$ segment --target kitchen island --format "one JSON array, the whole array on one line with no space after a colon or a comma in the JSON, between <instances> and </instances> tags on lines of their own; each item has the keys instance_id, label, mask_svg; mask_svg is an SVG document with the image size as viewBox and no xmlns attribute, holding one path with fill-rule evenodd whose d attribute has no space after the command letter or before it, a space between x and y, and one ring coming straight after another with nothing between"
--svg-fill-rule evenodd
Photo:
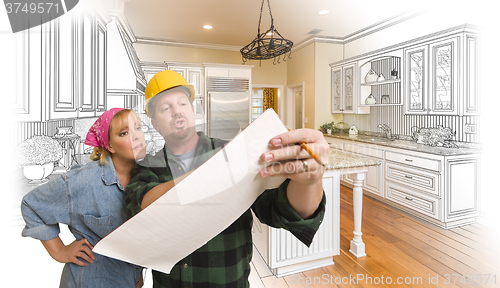
<instances>
[{"instance_id":1,"label":"kitchen island","mask_svg":"<svg viewBox=\"0 0 500 288\"><path fill-rule=\"evenodd\" d=\"M368 167L380 165L379 161L333 149L331 149L327 166L323 178L323 187L327 200L324 219L310 246L306 246L299 241L289 232L283 229L275 229L262 223L254 216L253 239L254 245L274 275L279 277L333 264L333 256L340 254L340 179L342 175L351 174L354 180L353 197L354 225L353 238L350 245L350 252L357 257L365 256L365 245L362 240L361 225L363 192L362 187Z\"/></svg>"}]
</instances>

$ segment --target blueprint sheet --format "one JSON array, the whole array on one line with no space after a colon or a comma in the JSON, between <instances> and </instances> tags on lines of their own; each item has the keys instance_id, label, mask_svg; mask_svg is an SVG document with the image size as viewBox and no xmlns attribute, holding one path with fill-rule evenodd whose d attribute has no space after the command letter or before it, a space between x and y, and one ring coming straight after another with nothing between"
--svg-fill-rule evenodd
<instances>
[{"instance_id":1,"label":"blueprint sheet","mask_svg":"<svg viewBox=\"0 0 500 288\"><path fill-rule=\"evenodd\" d=\"M168 273L176 263L199 248L230 225L245 212L265 189L278 187L286 178L280 177L271 177L263 178L257 174L265 165L260 159L261 154L269 150L269 142L272 137L288 131L272 108L268 109L222 149L173 188L153 203L108 235L95 245L93 251L100 254L166 273Z\"/></svg>"}]
</instances>

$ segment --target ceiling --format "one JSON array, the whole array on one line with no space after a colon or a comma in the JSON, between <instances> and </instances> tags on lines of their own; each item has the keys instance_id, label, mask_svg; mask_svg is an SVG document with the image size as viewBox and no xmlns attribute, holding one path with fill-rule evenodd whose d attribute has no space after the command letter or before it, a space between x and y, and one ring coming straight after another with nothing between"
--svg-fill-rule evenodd
<instances>
[{"instance_id":1,"label":"ceiling","mask_svg":"<svg viewBox=\"0 0 500 288\"><path fill-rule=\"evenodd\" d=\"M262 0L256 0L132 0L125 3L123 13L137 39L151 39L182 43L197 44L224 45L243 47L256 37ZM387 21L391 18L412 9L412 1L407 1L408 5L403 5L404 1L396 0L269 0L274 21L274 26L283 37L292 41L297 44L311 37L310 31L317 29L322 30L316 36L338 39L343 39L352 34L376 24ZM268 8L265 0L261 23L261 33L270 28L270 17ZM320 16L318 12L325 9L330 10L328 14ZM212 30L207 30L202 27L208 24L212 26Z\"/></svg>"}]
</instances>

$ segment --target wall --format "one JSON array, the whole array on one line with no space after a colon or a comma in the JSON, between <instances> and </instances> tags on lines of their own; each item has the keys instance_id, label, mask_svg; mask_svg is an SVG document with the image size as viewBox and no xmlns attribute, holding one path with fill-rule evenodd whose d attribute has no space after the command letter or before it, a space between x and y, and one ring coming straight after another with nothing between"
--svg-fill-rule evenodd
<instances>
[{"instance_id":1,"label":"wall","mask_svg":"<svg viewBox=\"0 0 500 288\"><path fill-rule=\"evenodd\" d=\"M308 117L308 122L303 126L314 129L315 125L315 86L314 53L314 44L310 44L298 50L294 50L292 53L292 59L287 59L287 85L292 85L304 82L305 84L305 91L303 91L303 96L305 100L304 117ZM288 95L284 96L288 98Z\"/></svg>"},{"instance_id":2,"label":"wall","mask_svg":"<svg viewBox=\"0 0 500 288\"><path fill-rule=\"evenodd\" d=\"M334 62L343 60L343 44L315 42L314 47L314 53L315 55L314 60L315 78L314 76L315 84L315 98L314 125L314 129L318 129L322 124L334 121L336 123L342 120L342 114L332 114L332 94L331 90L332 86L331 77L331 67L327 64Z\"/></svg>"}]
</instances>

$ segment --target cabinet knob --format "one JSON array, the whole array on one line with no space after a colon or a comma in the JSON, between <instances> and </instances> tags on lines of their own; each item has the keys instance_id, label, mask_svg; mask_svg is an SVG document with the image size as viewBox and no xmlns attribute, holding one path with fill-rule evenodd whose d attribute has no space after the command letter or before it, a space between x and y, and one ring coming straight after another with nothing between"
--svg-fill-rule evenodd
<instances>
[{"instance_id":1,"label":"cabinet knob","mask_svg":"<svg viewBox=\"0 0 500 288\"><path fill-rule=\"evenodd\" d=\"M404 176L407 178L412 179L414 177L407 175Z\"/></svg>"},{"instance_id":2,"label":"cabinet knob","mask_svg":"<svg viewBox=\"0 0 500 288\"><path fill-rule=\"evenodd\" d=\"M82 112L83 110L83 108L81 107L77 109L79 110L77 111Z\"/></svg>"},{"instance_id":3,"label":"cabinet knob","mask_svg":"<svg viewBox=\"0 0 500 288\"><path fill-rule=\"evenodd\" d=\"M410 200L408 201L413 201L413 198L406 196L405 199Z\"/></svg>"}]
</instances>

